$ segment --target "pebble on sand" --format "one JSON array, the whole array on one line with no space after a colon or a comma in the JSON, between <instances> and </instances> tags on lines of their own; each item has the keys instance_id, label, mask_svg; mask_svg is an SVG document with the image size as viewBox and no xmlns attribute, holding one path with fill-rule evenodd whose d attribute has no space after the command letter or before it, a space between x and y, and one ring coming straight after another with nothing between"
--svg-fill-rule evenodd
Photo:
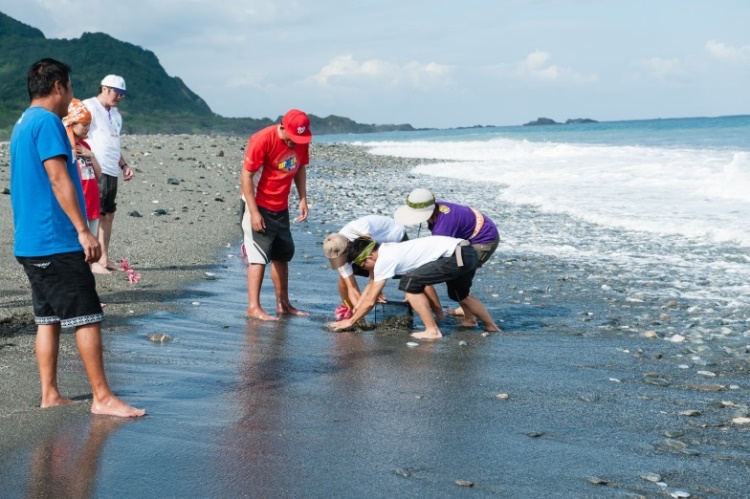
<instances>
[{"instance_id":1,"label":"pebble on sand","mask_svg":"<svg viewBox=\"0 0 750 499\"><path fill-rule=\"evenodd\" d=\"M465 480L456 480L454 483L459 486L464 487L472 487L475 485L474 482Z\"/></svg>"},{"instance_id":2,"label":"pebble on sand","mask_svg":"<svg viewBox=\"0 0 750 499\"><path fill-rule=\"evenodd\" d=\"M679 413L680 415L690 417L697 417L702 415L702 412L698 410L687 410Z\"/></svg>"},{"instance_id":3,"label":"pebble on sand","mask_svg":"<svg viewBox=\"0 0 750 499\"><path fill-rule=\"evenodd\" d=\"M148 338L151 342L156 343L166 343L172 341L172 337L166 334L162 333L153 333L148 335Z\"/></svg>"},{"instance_id":4,"label":"pebble on sand","mask_svg":"<svg viewBox=\"0 0 750 499\"><path fill-rule=\"evenodd\" d=\"M640 476L644 480L655 483L659 482L663 479L662 478L659 474L653 473L646 473Z\"/></svg>"},{"instance_id":5,"label":"pebble on sand","mask_svg":"<svg viewBox=\"0 0 750 499\"><path fill-rule=\"evenodd\" d=\"M591 477L586 477L587 481L595 485L607 485L608 481L602 478L594 476L589 476Z\"/></svg>"}]
</instances>

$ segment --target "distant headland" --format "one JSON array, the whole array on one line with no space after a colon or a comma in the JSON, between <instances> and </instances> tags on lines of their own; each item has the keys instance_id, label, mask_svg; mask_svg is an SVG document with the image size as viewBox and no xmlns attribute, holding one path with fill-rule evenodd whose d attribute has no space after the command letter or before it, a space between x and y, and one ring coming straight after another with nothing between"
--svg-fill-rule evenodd
<instances>
[{"instance_id":1,"label":"distant headland","mask_svg":"<svg viewBox=\"0 0 750 499\"><path fill-rule=\"evenodd\" d=\"M588 118L582 118L568 119L563 123L557 122L552 119L544 117L541 117L537 119L523 124L523 126L533 126L554 125L573 124L577 124L598 123L598 121Z\"/></svg>"}]
</instances>

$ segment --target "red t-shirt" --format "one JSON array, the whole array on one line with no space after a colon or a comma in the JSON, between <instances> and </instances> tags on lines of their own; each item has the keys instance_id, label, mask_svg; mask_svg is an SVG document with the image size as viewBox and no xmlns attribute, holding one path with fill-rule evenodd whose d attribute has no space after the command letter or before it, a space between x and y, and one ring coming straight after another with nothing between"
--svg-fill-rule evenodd
<instances>
[{"instance_id":1,"label":"red t-shirt","mask_svg":"<svg viewBox=\"0 0 750 499\"><path fill-rule=\"evenodd\" d=\"M94 220L100 218L100 192L92 161L88 158L76 155L76 160L79 170L84 196L86 211L87 220ZM76 144L91 150L91 149L85 140L81 140Z\"/></svg>"},{"instance_id":2,"label":"red t-shirt","mask_svg":"<svg viewBox=\"0 0 750 499\"><path fill-rule=\"evenodd\" d=\"M278 136L278 125L271 125L254 134L249 138L243 163L244 168L253 173L254 192L257 205L272 211L281 211L288 208L288 201L291 185L297 172L309 163L309 144L297 145L290 147Z\"/></svg>"}]
</instances>

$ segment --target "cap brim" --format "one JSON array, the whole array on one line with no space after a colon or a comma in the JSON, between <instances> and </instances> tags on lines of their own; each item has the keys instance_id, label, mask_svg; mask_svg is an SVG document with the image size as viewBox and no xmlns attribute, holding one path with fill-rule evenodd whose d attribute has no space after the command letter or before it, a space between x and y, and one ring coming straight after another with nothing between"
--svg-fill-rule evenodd
<instances>
[{"instance_id":1,"label":"cap brim","mask_svg":"<svg viewBox=\"0 0 750 499\"><path fill-rule=\"evenodd\" d=\"M347 261L346 255L345 253L338 256L330 258L329 259L330 264L332 269L337 269L343 266Z\"/></svg>"},{"instance_id":2,"label":"cap brim","mask_svg":"<svg viewBox=\"0 0 750 499\"><path fill-rule=\"evenodd\" d=\"M311 142L312 138L312 134L308 135L297 135L291 134L287 129L287 135L291 141L297 144L303 145L308 144Z\"/></svg>"},{"instance_id":3,"label":"cap brim","mask_svg":"<svg viewBox=\"0 0 750 499\"><path fill-rule=\"evenodd\" d=\"M430 217L434 210L434 205L430 205L429 207L422 209L415 209L405 205L398 208L394 213L394 218L398 224L405 226L408 225L420 224L426 222Z\"/></svg>"}]
</instances>

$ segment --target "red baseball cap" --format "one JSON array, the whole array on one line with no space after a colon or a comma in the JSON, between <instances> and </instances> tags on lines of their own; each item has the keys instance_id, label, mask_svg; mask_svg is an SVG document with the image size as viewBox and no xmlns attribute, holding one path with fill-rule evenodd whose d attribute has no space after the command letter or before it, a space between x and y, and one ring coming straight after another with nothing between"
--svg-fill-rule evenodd
<instances>
[{"instance_id":1,"label":"red baseball cap","mask_svg":"<svg viewBox=\"0 0 750 499\"><path fill-rule=\"evenodd\" d=\"M310 121L306 113L297 109L292 109L283 116L281 123L284 128L286 133L293 142L297 144L307 144L311 142L312 138L312 134L310 130Z\"/></svg>"}]
</instances>

